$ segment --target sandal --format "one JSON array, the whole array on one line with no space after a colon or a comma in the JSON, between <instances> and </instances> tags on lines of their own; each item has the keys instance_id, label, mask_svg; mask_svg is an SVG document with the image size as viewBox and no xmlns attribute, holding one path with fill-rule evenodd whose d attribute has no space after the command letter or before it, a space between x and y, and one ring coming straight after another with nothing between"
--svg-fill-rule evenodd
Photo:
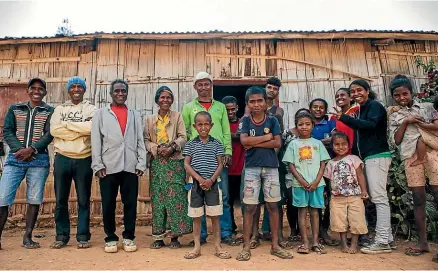
<instances>
[{"instance_id":1,"label":"sandal","mask_svg":"<svg viewBox=\"0 0 438 271\"><path fill-rule=\"evenodd\" d=\"M175 241L171 241L169 247L169 248L174 249L182 248L181 247L181 243L177 240Z\"/></svg>"},{"instance_id":2,"label":"sandal","mask_svg":"<svg viewBox=\"0 0 438 271\"><path fill-rule=\"evenodd\" d=\"M260 241L257 237L257 239L251 239L250 242L250 249L254 249L258 247L259 245L260 247Z\"/></svg>"},{"instance_id":3,"label":"sandal","mask_svg":"<svg viewBox=\"0 0 438 271\"><path fill-rule=\"evenodd\" d=\"M283 240L285 241L279 242L279 246L283 249L284 249L288 250L293 249L293 245L291 241L287 240Z\"/></svg>"},{"instance_id":4,"label":"sandal","mask_svg":"<svg viewBox=\"0 0 438 271\"><path fill-rule=\"evenodd\" d=\"M263 241L272 241L272 234L269 232L264 232L266 233L262 233L261 237Z\"/></svg>"},{"instance_id":5,"label":"sandal","mask_svg":"<svg viewBox=\"0 0 438 271\"><path fill-rule=\"evenodd\" d=\"M412 256L419 256L429 252L429 250L424 249L416 247L409 247L405 249L405 255Z\"/></svg>"},{"instance_id":6,"label":"sandal","mask_svg":"<svg viewBox=\"0 0 438 271\"><path fill-rule=\"evenodd\" d=\"M239 246L241 243L236 239L231 236L228 236L221 240L221 243L226 244L230 246Z\"/></svg>"},{"instance_id":7,"label":"sandal","mask_svg":"<svg viewBox=\"0 0 438 271\"><path fill-rule=\"evenodd\" d=\"M320 244L334 247L339 245L339 242L337 240L331 239L320 238Z\"/></svg>"},{"instance_id":8,"label":"sandal","mask_svg":"<svg viewBox=\"0 0 438 271\"><path fill-rule=\"evenodd\" d=\"M35 249L40 248L40 244L39 243L32 240L28 240L30 241L23 242L22 247L23 247L27 249Z\"/></svg>"},{"instance_id":9,"label":"sandal","mask_svg":"<svg viewBox=\"0 0 438 271\"><path fill-rule=\"evenodd\" d=\"M372 241L368 236L364 235L360 235L359 238L358 242L358 246L363 247L369 247L367 246L371 245Z\"/></svg>"},{"instance_id":10,"label":"sandal","mask_svg":"<svg viewBox=\"0 0 438 271\"><path fill-rule=\"evenodd\" d=\"M195 240L193 240L189 242L188 246L190 247L194 247L195 246L194 241ZM207 243L207 240L203 239L201 239L200 242L201 246Z\"/></svg>"},{"instance_id":11,"label":"sandal","mask_svg":"<svg viewBox=\"0 0 438 271\"><path fill-rule=\"evenodd\" d=\"M294 256L290 253L282 249L276 250L275 251L271 249L271 252L270 250L271 255L273 255L282 259L292 259L293 257Z\"/></svg>"},{"instance_id":12,"label":"sandal","mask_svg":"<svg viewBox=\"0 0 438 271\"><path fill-rule=\"evenodd\" d=\"M293 242L297 242L301 241L301 237L300 235L296 235L294 236L290 236L286 239L288 239L288 241Z\"/></svg>"},{"instance_id":13,"label":"sandal","mask_svg":"<svg viewBox=\"0 0 438 271\"><path fill-rule=\"evenodd\" d=\"M433 262L438 263L438 252L432 259Z\"/></svg>"},{"instance_id":14,"label":"sandal","mask_svg":"<svg viewBox=\"0 0 438 271\"><path fill-rule=\"evenodd\" d=\"M58 249L63 248L67 246L67 243L63 241L57 241L53 242L50 246L50 248L54 249Z\"/></svg>"},{"instance_id":15,"label":"sandal","mask_svg":"<svg viewBox=\"0 0 438 271\"><path fill-rule=\"evenodd\" d=\"M312 251L317 252L319 254L327 254L327 251L325 251L324 246L321 244L316 245L312 246Z\"/></svg>"},{"instance_id":16,"label":"sandal","mask_svg":"<svg viewBox=\"0 0 438 271\"><path fill-rule=\"evenodd\" d=\"M77 248L79 249L83 249L90 248L92 247L91 243L90 243L87 241L79 241L77 244Z\"/></svg>"},{"instance_id":17,"label":"sandal","mask_svg":"<svg viewBox=\"0 0 438 271\"><path fill-rule=\"evenodd\" d=\"M165 246L165 244L163 240L157 240L153 242L150 246L151 249L159 249Z\"/></svg>"},{"instance_id":18,"label":"sandal","mask_svg":"<svg viewBox=\"0 0 438 271\"><path fill-rule=\"evenodd\" d=\"M236 257L236 260L241 261L248 261L251 257L251 252L249 251L243 251L243 250L239 252Z\"/></svg>"},{"instance_id":19,"label":"sandal","mask_svg":"<svg viewBox=\"0 0 438 271\"><path fill-rule=\"evenodd\" d=\"M303 244L301 244L297 249L297 253L302 254L309 254L310 252L309 248L307 247Z\"/></svg>"},{"instance_id":20,"label":"sandal","mask_svg":"<svg viewBox=\"0 0 438 271\"><path fill-rule=\"evenodd\" d=\"M197 253L189 252L185 254L184 258L187 259L195 259L201 256L201 253Z\"/></svg>"},{"instance_id":21,"label":"sandal","mask_svg":"<svg viewBox=\"0 0 438 271\"><path fill-rule=\"evenodd\" d=\"M219 258L222 259L230 259L232 258L231 254L226 251L222 251L220 252L216 252L214 255Z\"/></svg>"}]
</instances>

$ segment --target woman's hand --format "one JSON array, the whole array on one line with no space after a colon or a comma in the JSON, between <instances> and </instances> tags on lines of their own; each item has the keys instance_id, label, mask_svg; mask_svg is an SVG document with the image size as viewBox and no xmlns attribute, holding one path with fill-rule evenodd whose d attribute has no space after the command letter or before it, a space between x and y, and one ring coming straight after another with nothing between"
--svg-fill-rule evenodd
<instances>
[{"instance_id":1,"label":"woman's hand","mask_svg":"<svg viewBox=\"0 0 438 271\"><path fill-rule=\"evenodd\" d=\"M334 111L333 112L329 112L329 114L333 114L331 115L335 116L336 119L340 119L340 118L342 115L343 114L341 110L339 110L335 107L333 107Z\"/></svg>"}]
</instances>

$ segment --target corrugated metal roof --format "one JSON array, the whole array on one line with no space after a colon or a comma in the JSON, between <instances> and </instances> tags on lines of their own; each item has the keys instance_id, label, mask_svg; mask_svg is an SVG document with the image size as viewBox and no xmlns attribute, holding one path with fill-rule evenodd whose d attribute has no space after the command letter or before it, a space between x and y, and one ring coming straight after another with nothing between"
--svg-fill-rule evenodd
<instances>
[{"instance_id":1,"label":"corrugated metal roof","mask_svg":"<svg viewBox=\"0 0 438 271\"><path fill-rule=\"evenodd\" d=\"M232 31L232 32L217 30L198 32L194 31L178 32L179 31L161 32L100 32L76 34L67 37L77 37L91 35L146 35L150 34L154 35L191 34L228 34L232 35L235 34L239 35L244 34L270 34L293 33L307 34L324 33L338 33L342 32L353 33L359 32L366 33L401 33L424 34L438 34L437 31L404 30L368 30L357 29L353 30L319 30L315 31L299 30L279 30L257 31ZM5 36L7 37L0 38L0 40L15 39L44 39L60 37L66 37L62 35L55 35L53 36L33 36L11 37Z\"/></svg>"}]
</instances>

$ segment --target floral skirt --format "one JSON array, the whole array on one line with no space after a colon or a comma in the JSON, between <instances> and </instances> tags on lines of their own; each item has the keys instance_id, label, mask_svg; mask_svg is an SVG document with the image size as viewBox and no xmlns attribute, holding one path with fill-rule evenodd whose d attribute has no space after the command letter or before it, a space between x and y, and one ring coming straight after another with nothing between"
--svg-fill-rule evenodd
<instances>
[{"instance_id":1,"label":"floral skirt","mask_svg":"<svg viewBox=\"0 0 438 271\"><path fill-rule=\"evenodd\" d=\"M152 211L153 222L152 229L152 235L155 240L162 240L165 236L176 237L192 232L192 222L191 218L187 216L188 203L186 190L184 189L185 181L184 160L172 160L168 158L160 158L152 159L150 171L151 177L151 189Z\"/></svg>"}]
</instances>

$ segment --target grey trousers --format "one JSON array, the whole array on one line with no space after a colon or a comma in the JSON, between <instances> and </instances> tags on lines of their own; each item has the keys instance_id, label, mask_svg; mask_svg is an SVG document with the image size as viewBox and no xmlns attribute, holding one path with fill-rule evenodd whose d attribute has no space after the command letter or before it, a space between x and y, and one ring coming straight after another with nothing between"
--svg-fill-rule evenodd
<instances>
[{"instance_id":1,"label":"grey trousers","mask_svg":"<svg viewBox=\"0 0 438 271\"><path fill-rule=\"evenodd\" d=\"M387 180L389 168L391 164L392 158L388 158L373 158L365 161L365 170L368 189L371 200L375 205L377 214L376 231L375 242L382 244L386 244L390 243L394 240L391 227L391 218L390 207L387 192Z\"/></svg>"}]
</instances>

